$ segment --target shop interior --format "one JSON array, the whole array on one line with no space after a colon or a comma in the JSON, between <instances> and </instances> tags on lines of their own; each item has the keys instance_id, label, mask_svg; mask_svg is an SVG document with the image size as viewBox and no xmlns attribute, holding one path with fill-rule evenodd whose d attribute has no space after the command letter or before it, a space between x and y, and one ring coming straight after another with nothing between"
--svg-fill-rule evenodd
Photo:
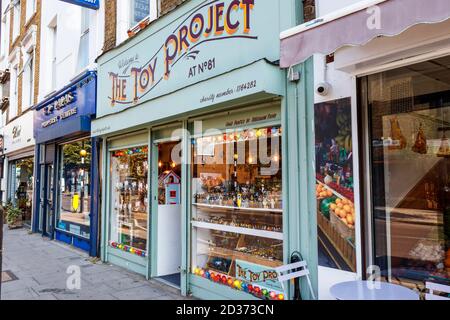
<instances>
[{"instance_id":1,"label":"shop interior","mask_svg":"<svg viewBox=\"0 0 450 320\"><path fill-rule=\"evenodd\" d=\"M265 127L261 128L228 131L222 134L192 139L192 261L192 274L209 279L213 282L230 286L237 290L241 290L259 297L263 296L272 299L282 299L283 295L273 268L283 264L283 234L282 225L283 217L282 188L281 127Z\"/></svg>"},{"instance_id":2,"label":"shop interior","mask_svg":"<svg viewBox=\"0 0 450 320\"><path fill-rule=\"evenodd\" d=\"M112 151L110 160L111 166L111 208L112 206L110 221L110 246L128 253L143 257L147 257L148 225L148 165L149 161L148 156L148 147L146 145Z\"/></svg>"},{"instance_id":3,"label":"shop interior","mask_svg":"<svg viewBox=\"0 0 450 320\"><path fill-rule=\"evenodd\" d=\"M11 172L11 186L9 198L7 200L14 206L21 210L22 214L22 223L29 228L31 228L32 207L33 191L33 179L34 157L30 158L25 158L14 161L10 164Z\"/></svg>"},{"instance_id":4,"label":"shop interior","mask_svg":"<svg viewBox=\"0 0 450 320\"><path fill-rule=\"evenodd\" d=\"M56 228L88 239L90 235L90 217L91 197L90 193L91 179L90 173L91 161L91 141L90 138L64 144L60 146L60 168L59 172L60 176L58 197L59 205L59 209L56 214L57 214Z\"/></svg>"},{"instance_id":5,"label":"shop interior","mask_svg":"<svg viewBox=\"0 0 450 320\"><path fill-rule=\"evenodd\" d=\"M182 243L181 234L182 210L181 203L181 159L180 146L180 141L157 143L156 146L158 158L156 162L158 166L158 191L157 220L157 228L155 232L157 233L157 264L156 269L158 278L179 288L181 284L181 277L180 273L182 252L181 247Z\"/></svg>"},{"instance_id":6,"label":"shop interior","mask_svg":"<svg viewBox=\"0 0 450 320\"><path fill-rule=\"evenodd\" d=\"M355 224L356 219L354 203L354 189L352 132L351 119L351 98L345 98L315 105L315 117L316 185L318 233L319 265L325 267L351 272L356 272L356 257Z\"/></svg>"},{"instance_id":7,"label":"shop interior","mask_svg":"<svg viewBox=\"0 0 450 320\"><path fill-rule=\"evenodd\" d=\"M413 283L419 285L428 280L449 285L450 281L450 148L448 137L450 133L450 57L445 57L400 68L369 76L361 80L361 87L367 100L369 115L371 147L371 165L373 197L373 212L375 263L381 267L382 273L387 279Z\"/></svg>"}]
</instances>

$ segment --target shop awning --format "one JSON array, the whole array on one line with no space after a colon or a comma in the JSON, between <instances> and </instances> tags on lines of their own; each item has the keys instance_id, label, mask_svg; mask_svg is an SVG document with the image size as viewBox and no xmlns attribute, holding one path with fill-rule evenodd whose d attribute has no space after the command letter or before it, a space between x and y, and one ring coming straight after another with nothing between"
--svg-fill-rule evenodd
<instances>
[{"instance_id":1,"label":"shop awning","mask_svg":"<svg viewBox=\"0 0 450 320\"><path fill-rule=\"evenodd\" d=\"M351 6L288 30L281 34L281 58L280 63L281 67L286 68L303 62L315 53L330 54L345 46L357 46L362 45L379 36L395 36L415 25L425 23L429 24L442 22L450 18L450 0L365 0Z\"/></svg>"}]
</instances>

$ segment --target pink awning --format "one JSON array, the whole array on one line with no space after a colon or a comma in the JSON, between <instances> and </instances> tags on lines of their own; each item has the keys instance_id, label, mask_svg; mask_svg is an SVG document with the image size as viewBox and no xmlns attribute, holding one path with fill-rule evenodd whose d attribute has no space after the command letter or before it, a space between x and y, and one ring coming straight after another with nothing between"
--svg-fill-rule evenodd
<instances>
[{"instance_id":1,"label":"pink awning","mask_svg":"<svg viewBox=\"0 0 450 320\"><path fill-rule=\"evenodd\" d=\"M281 67L286 68L303 62L315 53L330 54L342 47L362 45L379 36L394 36L417 24L442 22L450 18L450 0L366 0L348 8L304 24L281 33L281 57L280 63Z\"/></svg>"}]
</instances>

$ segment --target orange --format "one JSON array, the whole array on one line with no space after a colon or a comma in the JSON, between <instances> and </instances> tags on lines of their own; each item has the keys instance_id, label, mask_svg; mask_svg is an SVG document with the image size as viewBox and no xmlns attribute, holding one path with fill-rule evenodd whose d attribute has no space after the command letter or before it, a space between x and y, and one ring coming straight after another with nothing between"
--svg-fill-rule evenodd
<instances>
[{"instance_id":1,"label":"orange","mask_svg":"<svg viewBox=\"0 0 450 320\"><path fill-rule=\"evenodd\" d=\"M338 198L339 199L336 199L335 203L337 204L342 203L342 199Z\"/></svg>"}]
</instances>

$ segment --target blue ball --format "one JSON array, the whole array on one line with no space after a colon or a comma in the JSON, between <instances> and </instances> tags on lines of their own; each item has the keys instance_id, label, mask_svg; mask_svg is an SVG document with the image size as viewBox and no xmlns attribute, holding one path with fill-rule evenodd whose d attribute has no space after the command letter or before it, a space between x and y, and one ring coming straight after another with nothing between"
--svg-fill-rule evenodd
<instances>
[{"instance_id":1,"label":"blue ball","mask_svg":"<svg viewBox=\"0 0 450 320\"><path fill-rule=\"evenodd\" d=\"M242 290L246 292L248 292L248 288L247 284L243 283L242 286Z\"/></svg>"},{"instance_id":2,"label":"blue ball","mask_svg":"<svg viewBox=\"0 0 450 320\"><path fill-rule=\"evenodd\" d=\"M205 273L205 277L208 279L210 279L210 274L207 270Z\"/></svg>"}]
</instances>

